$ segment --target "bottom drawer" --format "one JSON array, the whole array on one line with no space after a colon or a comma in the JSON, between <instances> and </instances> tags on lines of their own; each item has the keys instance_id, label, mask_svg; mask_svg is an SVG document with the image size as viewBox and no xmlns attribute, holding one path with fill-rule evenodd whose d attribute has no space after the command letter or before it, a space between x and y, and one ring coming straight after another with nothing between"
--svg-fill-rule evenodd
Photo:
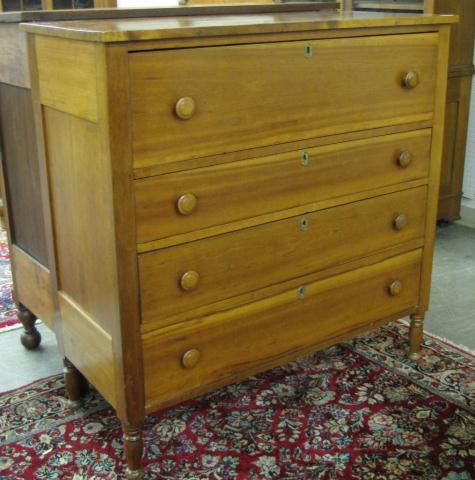
<instances>
[{"instance_id":1,"label":"bottom drawer","mask_svg":"<svg viewBox=\"0 0 475 480\"><path fill-rule=\"evenodd\" d=\"M323 342L369 323L389 317L416 306L418 301L421 258L422 251L418 250L368 266L306 285L263 300L228 311L147 333L143 338L146 401L148 409L172 404L280 363L279 357L288 359L306 348Z\"/></svg>"}]
</instances>

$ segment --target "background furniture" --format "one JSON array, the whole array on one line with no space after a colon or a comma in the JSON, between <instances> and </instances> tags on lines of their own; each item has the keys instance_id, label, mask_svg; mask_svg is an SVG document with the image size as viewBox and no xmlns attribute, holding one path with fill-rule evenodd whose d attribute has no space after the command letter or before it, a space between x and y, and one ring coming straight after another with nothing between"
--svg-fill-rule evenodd
<instances>
[{"instance_id":1,"label":"background furniture","mask_svg":"<svg viewBox=\"0 0 475 480\"><path fill-rule=\"evenodd\" d=\"M428 307L443 134L450 17L423 16L389 17L377 14L314 12L230 15L225 7L214 7L224 14L209 18L120 20L62 22L60 31L53 23L25 24L32 58L32 84L38 130L43 143L39 165L48 170L55 255L57 295L65 356L111 402L123 424L129 478L141 478L142 426L144 415L345 339L395 318L412 314L409 351L412 359L419 358L424 313ZM67 385L71 398L78 391Z\"/></svg>"},{"instance_id":2,"label":"background furniture","mask_svg":"<svg viewBox=\"0 0 475 480\"><path fill-rule=\"evenodd\" d=\"M89 8L102 8L117 7L117 0L0 0L0 12L42 10L78 9Z\"/></svg>"},{"instance_id":3,"label":"background furniture","mask_svg":"<svg viewBox=\"0 0 475 480\"><path fill-rule=\"evenodd\" d=\"M475 0L435 0L434 5L435 12L443 14L458 14L461 22L453 27L451 41L446 120L439 206L438 219L451 221L460 218L464 166L465 162L472 78L475 71L473 61L475 34Z\"/></svg>"},{"instance_id":4,"label":"background furniture","mask_svg":"<svg viewBox=\"0 0 475 480\"><path fill-rule=\"evenodd\" d=\"M473 61L475 34L475 1L468 0L346 0L346 8L370 11L410 11L443 14L457 14L460 18L460 23L454 26L452 30L451 41L449 75L447 99L447 112L441 178L438 215L439 220L451 221L460 218L464 166L466 153L467 134L472 78L475 71Z\"/></svg>"}]
</instances>

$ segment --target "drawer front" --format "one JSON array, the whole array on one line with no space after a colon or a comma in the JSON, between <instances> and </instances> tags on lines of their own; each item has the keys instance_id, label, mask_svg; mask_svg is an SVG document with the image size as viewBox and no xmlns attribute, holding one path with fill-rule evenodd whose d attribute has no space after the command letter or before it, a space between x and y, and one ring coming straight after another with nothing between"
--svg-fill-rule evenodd
<instances>
[{"instance_id":1,"label":"drawer front","mask_svg":"<svg viewBox=\"0 0 475 480\"><path fill-rule=\"evenodd\" d=\"M298 351L375 321L384 319L417 305L418 299L421 254L418 250L363 268L305 286L305 295L295 289L270 298L223 313L188 322L144 335L143 342L146 398L148 404L160 405L192 397L198 389L204 392L203 386L210 385L209 391L219 384L225 384L279 363L278 356L298 356Z\"/></svg>"},{"instance_id":2,"label":"drawer front","mask_svg":"<svg viewBox=\"0 0 475 480\"><path fill-rule=\"evenodd\" d=\"M142 243L174 235L241 220L340 196L426 177L429 170L431 135L430 129L368 139L276 155L143 179L135 181L137 234L138 243Z\"/></svg>"},{"instance_id":3,"label":"drawer front","mask_svg":"<svg viewBox=\"0 0 475 480\"><path fill-rule=\"evenodd\" d=\"M431 119L434 101L437 57L437 34L428 33L273 43L130 53L131 98L135 167L141 167L326 135Z\"/></svg>"},{"instance_id":4,"label":"drawer front","mask_svg":"<svg viewBox=\"0 0 475 480\"><path fill-rule=\"evenodd\" d=\"M305 275L354 259L372 254L395 245L424 237L426 186L413 189L311 213L304 216L296 217L160 250L139 256L142 311L143 322L163 325L174 323L177 315L184 318L193 316L193 309Z\"/></svg>"}]
</instances>

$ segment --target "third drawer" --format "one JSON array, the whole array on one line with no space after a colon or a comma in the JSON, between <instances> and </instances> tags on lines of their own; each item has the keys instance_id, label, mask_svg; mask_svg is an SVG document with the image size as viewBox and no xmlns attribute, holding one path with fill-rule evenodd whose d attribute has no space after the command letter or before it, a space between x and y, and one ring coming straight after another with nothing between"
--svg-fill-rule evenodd
<instances>
[{"instance_id":1,"label":"third drawer","mask_svg":"<svg viewBox=\"0 0 475 480\"><path fill-rule=\"evenodd\" d=\"M302 215L230 233L162 249L139 256L142 311L143 322L160 326L175 323L192 315L198 308L341 264L386 250L397 245L424 238L427 188L422 186Z\"/></svg>"}]
</instances>

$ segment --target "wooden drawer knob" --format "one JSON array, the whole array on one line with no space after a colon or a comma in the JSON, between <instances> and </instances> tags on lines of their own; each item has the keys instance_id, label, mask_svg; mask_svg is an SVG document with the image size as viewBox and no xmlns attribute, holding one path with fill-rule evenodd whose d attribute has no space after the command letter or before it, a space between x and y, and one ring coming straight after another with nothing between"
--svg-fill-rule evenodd
<instances>
[{"instance_id":1,"label":"wooden drawer knob","mask_svg":"<svg viewBox=\"0 0 475 480\"><path fill-rule=\"evenodd\" d=\"M188 271L183 274L180 279L180 285L183 290L188 291L192 291L198 286L200 277L199 273L195 271Z\"/></svg>"},{"instance_id":2,"label":"wooden drawer knob","mask_svg":"<svg viewBox=\"0 0 475 480\"><path fill-rule=\"evenodd\" d=\"M393 224L394 228L399 231L404 229L407 225L408 222L407 217L405 214L400 214L394 219Z\"/></svg>"},{"instance_id":3,"label":"wooden drawer knob","mask_svg":"<svg viewBox=\"0 0 475 480\"><path fill-rule=\"evenodd\" d=\"M389 292L391 296L397 296L401 294L402 290L402 285L401 281L397 280L395 281L393 281L388 287Z\"/></svg>"},{"instance_id":4,"label":"wooden drawer knob","mask_svg":"<svg viewBox=\"0 0 475 480\"><path fill-rule=\"evenodd\" d=\"M397 158L397 162L400 167L405 168L409 166L412 161L412 154L408 150L404 150L399 154Z\"/></svg>"},{"instance_id":5,"label":"wooden drawer knob","mask_svg":"<svg viewBox=\"0 0 475 480\"><path fill-rule=\"evenodd\" d=\"M418 85L420 81L417 72L410 71L403 75L402 82L404 88L409 89L413 89L418 86Z\"/></svg>"},{"instance_id":6,"label":"wooden drawer knob","mask_svg":"<svg viewBox=\"0 0 475 480\"><path fill-rule=\"evenodd\" d=\"M200 359L201 355L200 351L196 349L191 349L184 353L181 360L182 364L183 367L189 369L195 367L198 363Z\"/></svg>"},{"instance_id":7,"label":"wooden drawer knob","mask_svg":"<svg viewBox=\"0 0 475 480\"><path fill-rule=\"evenodd\" d=\"M187 120L193 117L196 109L195 101L190 97L184 97L179 99L176 103L175 108L175 112L178 117L183 120Z\"/></svg>"},{"instance_id":8,"label":"wooden drawer knob","mask_svg":"<svg viewBox=\"0 0 475 480\"><path fill-rule=\"evenodd\" d=\"M198 200L194 194L185 194L180 196L177 202L177 209L180 214L186 216L191 215L195 210L197 206Z\"/></svg>"}]
</instances>

